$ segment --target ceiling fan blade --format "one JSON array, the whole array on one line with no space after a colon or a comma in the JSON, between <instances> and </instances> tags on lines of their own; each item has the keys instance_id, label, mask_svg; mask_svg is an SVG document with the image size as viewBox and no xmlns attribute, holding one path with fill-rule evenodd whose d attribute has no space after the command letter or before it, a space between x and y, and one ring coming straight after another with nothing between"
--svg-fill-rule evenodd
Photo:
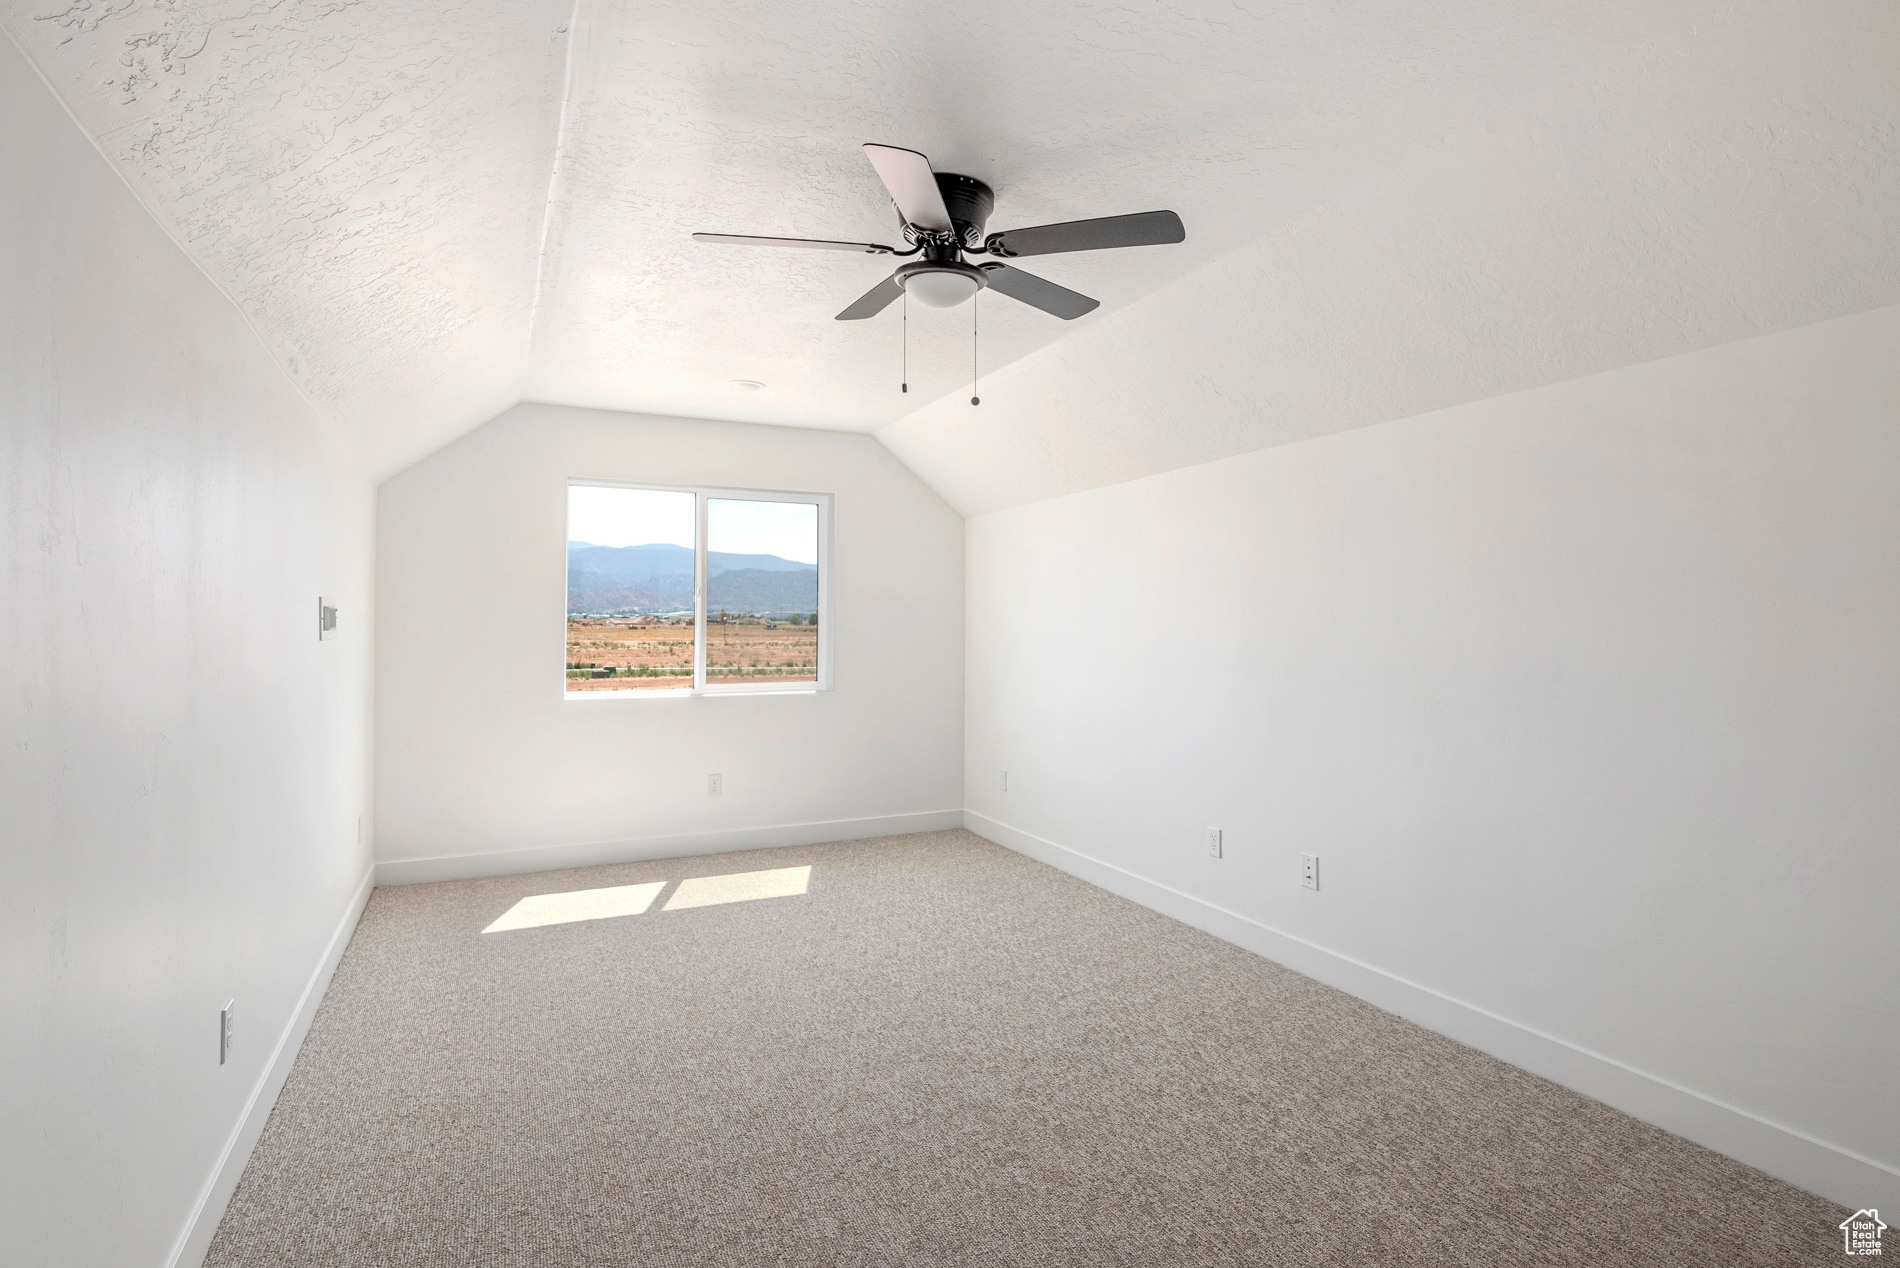
<instances>
[{"instance_id":1,"label":"ceiling fan blade","mask_svg":"<svg viewBox=\"0 0 1900 1268\"><path fill-rule=\"evenodd\" d=\"M1177 214L1171 211L1154 211L1011 230L989 235L984 243L989 253L1004 257L1016 257L1123 247L1177 243L1185 240L1185 228Z\"/></svg>"},{"instance_id":2,"label":"ceiling fan blade","mask_svg":"<svg viewBox=\"0 0 1900 1268\"><path fill-rule=\"evenodd\" d=\"M874 254L894 254L894 248L878 244L857 243L823 240L703 233L693 233L692 237L695 242L708 243L762 246L795 247Z\"/></svg>"},{"instance_id":3,"label":"ceiling fan blade","mask_svg":"<svg viewBox=\"0 0 1900 1268\"><path fill-rule=\"evenodd\" d=\"M922 154L908 149L867 143L863 149L889 192L899 212L908 224L929 231L946 233L953 232L953 226L928 158Z\"/></svg>"},{"instance_id":4,"label":"ceiling fan blade","mask_svg":"<svg viewBox=\"0 0 1900 1268\"><path fill-rule=\"evenodd\" d=\"M862 320L876 315L903 294L903 288L894 275L879 284L837 315L836 320Z\"/></svg>"},{"instance_id":5,"label":"ceiling fan blade","mask_svg":"<svg viewBox=\"0 0 1900 1268\"><path fill-rule=\"evenodd\" d=\"M1099 301L1055 284L1035 275L1002 264L990 263L981 266L988 275L988 287L1065 320L1073 320L1099 307Z\"/></svg>"}]
</instances>

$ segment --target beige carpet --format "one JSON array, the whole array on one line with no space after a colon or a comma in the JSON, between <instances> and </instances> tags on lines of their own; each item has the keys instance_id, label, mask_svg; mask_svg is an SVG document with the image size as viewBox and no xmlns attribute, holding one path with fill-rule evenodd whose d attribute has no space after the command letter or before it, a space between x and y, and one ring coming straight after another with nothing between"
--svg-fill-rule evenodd
<instances>
[{"instance_id":1,"label":"beige carpet","mask_svg":"<svg viewBox=\"0 0 1900 1268\"><path fill-rule=\"evenodd\" d=\"M640 1265L1777 1265L1838 1263L1837 1207L964 832L376 890L206 1260L215 1268ZM666 882L644 913L482 932L510 912L515 925L549 914L522 897L612 887L588 900L598 911L637 908ZM770 870L778 890L793 889L809 865L807 892L738 902L746 883L679 888L681 879Z\"/></svg>"}]
</instances>

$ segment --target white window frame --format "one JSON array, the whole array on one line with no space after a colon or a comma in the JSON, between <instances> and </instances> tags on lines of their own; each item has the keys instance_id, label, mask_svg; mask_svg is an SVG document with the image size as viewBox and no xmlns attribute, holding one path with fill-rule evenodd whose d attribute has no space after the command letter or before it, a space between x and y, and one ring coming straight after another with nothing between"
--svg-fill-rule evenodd
<instances>
[{"instance_id":1,"label":"white window frame","mask_svg":"<svg viewBox=\"0 0 1900 1268\"><path fill-rule=\"evenodd\" d=\"M569 478L564 488L587 487L692 494L695 498L694 686L654 690L628 689L577 692L566 689L566 589L563 583L563 697L570 701L646 699L676 699L686 697L777 694L810 694L833 691L832 548L832 494L706 486L663 485L587 478ZM707 679L707 537L709 500L729 500L788 502L816 506L818 526L818 682L762 682L710 684ZM565 538L567 505L563 504L563 568L567 557Z\"/></svg>"}]
</instances>

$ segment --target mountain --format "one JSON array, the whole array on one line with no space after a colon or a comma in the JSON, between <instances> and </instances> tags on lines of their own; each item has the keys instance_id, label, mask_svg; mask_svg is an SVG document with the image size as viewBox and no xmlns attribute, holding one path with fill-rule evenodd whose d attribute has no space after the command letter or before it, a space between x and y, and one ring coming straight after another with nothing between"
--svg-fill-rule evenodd
<instances>
[{"instance_id":1,"label":"mountain","mask_svg":"<svg viewBox=\"0 0 1900 1268\"><path fill-rule=\"evenodd\" d=\"M568 551L569 589L583 588L592 589L640 587L651 577L668 574L692 574L694 569L694 552L688 548L667 543L620 548L588 545L570 542ZM577 574L586 574L587 586L576 587ZM612 585L603 586L598 584L600 578L606 578Z\"/></svg>"},{"instance_id":2,"label":"mountain","mask_svg":"<svg viewBox=\"0 0 1900 1268\"><path fill-rule=\"evenodd\" d=\"M724 572L744 569L766 571L809 571L815 575L816 565L787 560L770 554L742 554L727 552L708 551L708 568L710 576L717 576Z\"/></svg>"},{"instance_id":3,"label":"mountain","mask_svg":"<svg viewBox=\"0 0 1900 1268\"><path fill-rule=\"evenodd\" d=\"M693 572L693 551L689 548L671 544L653 544L625 547L609 547L570 541L568 552L570 574L577 570L609 576L624 586L638 586L651 576ZM745 569L767 571L815 571L815 565L784 559L774 555L709 551L707 561L709 578L728 571Z\"/></svg>"},{"instance_id":4,"label":"mountain","mask_svg":"<svg viewBox=\"0 0 1900 1268\"><path fill-rule=\"evenodd\" d=\"M817 608L817 570L808 566L798 571L751 568L735 569L714 575L708 582L707 609L710 614L723 608L731 611L782 614L797 612L812 613Z\"/></svg>"},{"instance_id":5,"label":"mountain","mask_svg":"<svg viewBox=\"0 0 1900 1268\"><path fill-rule=\"evenodd\" d=\"M618 578L598 570L570 568L568 575L568 588L571 593L582 591L605 591L623 588L623 582Z\"/></svg>"},{"instance_id":6,"label":"mountain","mask_svg":"<svg viewBox=\"0 0 1900 1268\"><path fill-rule=\"evenodd\" d=\"M662 596L643 589L594 589L590 590L570 590L568 604L570 614L610 613L637 610L670 610L675 607ZM691 607L690 594L685 606Z\"/></svg>"},{"instance_id":7,"label":"mountain","mask_svg":"<svg viewBox=\"0 0 1900 1268\"><path fill-rule=\"evenodd\" d=\"M640 586L627 586L597 570L570 571L568 606L570 613L640 610L647 611L674 611L691 610L694 604L694 582L691 572L648 576Z\"/></svg>"},{"instance_id":8,"label":"mountain","mask_svg":"<svg viewBox=\"0 0 1900 1268\"><path fill-rule=\"evenodd\" d=\"M668 543L609 548L570 540L568 586L570 612L687 609L693 605L693 550ZM707 552L709 608L751 612L815 611L817 599L817 571L815 566L767 554Z\"/></svg>"}]
</instances>

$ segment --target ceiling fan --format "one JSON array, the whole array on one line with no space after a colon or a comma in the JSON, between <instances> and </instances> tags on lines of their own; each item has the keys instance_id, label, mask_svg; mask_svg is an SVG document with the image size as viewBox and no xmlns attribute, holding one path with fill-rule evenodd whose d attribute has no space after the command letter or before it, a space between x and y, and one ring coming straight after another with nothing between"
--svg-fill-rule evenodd
<instances>
[{"instance_id":1,"label":"ceiling fan","mask_svg":"<svg viewBox=\"0 0 1900 1268\"><path fill-rule=\"evenodd\" d=\"M926 155L898 147L866 143L864 151L890 193L908 250L878 244L707 233L692 234L696 242L809 248L901 257L919 255L837 315L839 321L871 318L906 293L929 306L947 308L961 304L986 287L1068 321L1098 308L1099 301L1000 262L1009 258L1111 248L1178 243L1186 238L1181 219L1170 210L1091 219L984 234L995 196L987 184L969 176L934 172ZM998 261L976 265L965 262L964 255L998 256Z\"/></svg>"}]
</instances>

